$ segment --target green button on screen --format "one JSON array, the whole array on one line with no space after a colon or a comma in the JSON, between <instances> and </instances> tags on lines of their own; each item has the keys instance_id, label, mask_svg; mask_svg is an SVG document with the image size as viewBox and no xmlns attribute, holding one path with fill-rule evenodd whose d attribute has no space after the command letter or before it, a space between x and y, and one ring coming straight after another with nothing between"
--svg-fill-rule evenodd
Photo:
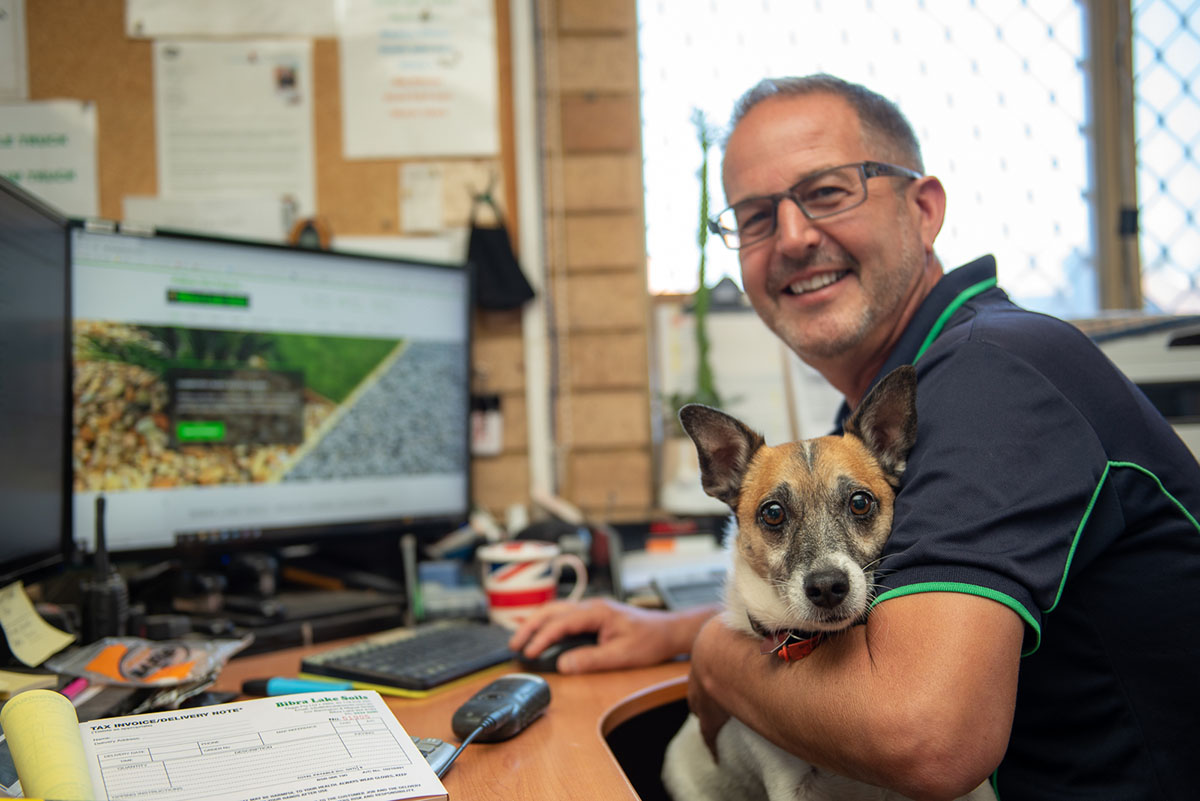
<instances>
[{"instance_id":1,"label":"green button on screen","mask_svg":"<svg viewBox=\"0 0 1200 801\"><path fill-rule=\"evenodd\" d=\"M176 424L176 437L179 442L219 442L225 439L225 423L221 421L184 421Z\"/></svg>"}]
</instances>

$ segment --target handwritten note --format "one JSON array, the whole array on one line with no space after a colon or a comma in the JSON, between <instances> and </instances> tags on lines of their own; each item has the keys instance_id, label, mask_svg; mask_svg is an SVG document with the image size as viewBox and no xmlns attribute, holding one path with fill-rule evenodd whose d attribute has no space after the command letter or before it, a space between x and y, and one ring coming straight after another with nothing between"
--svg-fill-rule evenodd
<instances>
[{"instance_id":1,"label":"handwritten note","mask_svg":"<svg viewBox=\"0 0 1200 801\"><path fill-rule=\"evenodd\" d=\"M52 626L39 616L23 587L23 583L19 581L0 589L0 622L10 650L21 662L32 667L39 665L49 657L74 641L74 636Z\"/></svg>"}]
</instances>

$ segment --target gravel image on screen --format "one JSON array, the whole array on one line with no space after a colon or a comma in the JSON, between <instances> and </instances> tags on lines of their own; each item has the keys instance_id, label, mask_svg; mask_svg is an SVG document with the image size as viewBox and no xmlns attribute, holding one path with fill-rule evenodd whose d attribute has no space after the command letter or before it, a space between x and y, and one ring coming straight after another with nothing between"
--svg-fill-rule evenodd
<instances>
[{"instance_id":1,"label":"gravel image on screen","mask_svg":"<svg viewBox=\"0 0 1200 801\"><path fill-rule=\"evenodd\" d=\"M109 490L440 473L464 469L467 457L466 344L299 334L229 331L132 325L107 321L76 320L74 324L74 413L72 450L76 490ZM188 421L173 420L168 375L199 371L218 376L225 369L242 383L257 370L302 375L303 440L279 443L274 436L246 434L244 420L215 420L197 427L194 413ZM177 426L183 421L202 435L179 438ZM445 414L447 403L460 407L457 414Z\"/></svg>"}]
</instances>

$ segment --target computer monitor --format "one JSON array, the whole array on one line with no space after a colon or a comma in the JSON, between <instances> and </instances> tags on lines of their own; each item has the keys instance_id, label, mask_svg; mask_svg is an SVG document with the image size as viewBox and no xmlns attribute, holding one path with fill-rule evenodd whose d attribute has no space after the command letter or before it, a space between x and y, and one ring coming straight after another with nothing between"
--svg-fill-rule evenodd
<instances>
[{"instance_id":1,"label":"computer monitor","mask_svg":"<svg viewBox=\"0 0 1200 801\"><path fill-rule=\"evenodd\" d=\"M0 415L5 433L0 438L0 587L17 579L32 580L61 563L68 554L69 535L67 524L69 502L67 433L69 385L68 329L69 325L67 219L9 180L0 178L0 397Z\"/></svg>"},{"instance_id":2,"label":"computer monitor","mask_svg":"<svg viewBox=\"0 0 1200 801\"><path fill-rule=\"evenodd\" d=\"M469 510L469 411L470 277L465 267L296 248L162 231L147 236L77 224L71 231L74 381L73 426L74 537L89 546L93 538L95 498L104 493L106 545L115 552L201 546L237 548L421 529L442 534L465 520Z\"/></svg>"}]
</instances>

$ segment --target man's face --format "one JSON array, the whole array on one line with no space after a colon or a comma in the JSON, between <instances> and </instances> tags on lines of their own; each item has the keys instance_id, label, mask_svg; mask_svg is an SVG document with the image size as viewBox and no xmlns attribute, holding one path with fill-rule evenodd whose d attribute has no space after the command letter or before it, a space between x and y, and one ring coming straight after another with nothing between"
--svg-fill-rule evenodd
<instances>
[{"instance_id":1,"label":"man's face","mask_svg":"<svg viewBox=\"0 0 1200 801\"><path fill-rule=\"evenodd\" d=\"M869 359L907 319L902 319L906 308L911 313L926 257L915 213L902 185L898 196L895 182L902 179L880 177L868 180L868 199L863 205L833 217L810 222L790 199L780 202L775 235L740 250L743 285L755 309L774 333L805 360ZM727 145L723 166L723 179L728 202L784 191L805 176L823 169L866 160L889 161L887 154L867 146L856 114L850 105L834 95L817 94L808 96L771 98L758 104L738 124Z\"/></svg>"}]
</instances>

